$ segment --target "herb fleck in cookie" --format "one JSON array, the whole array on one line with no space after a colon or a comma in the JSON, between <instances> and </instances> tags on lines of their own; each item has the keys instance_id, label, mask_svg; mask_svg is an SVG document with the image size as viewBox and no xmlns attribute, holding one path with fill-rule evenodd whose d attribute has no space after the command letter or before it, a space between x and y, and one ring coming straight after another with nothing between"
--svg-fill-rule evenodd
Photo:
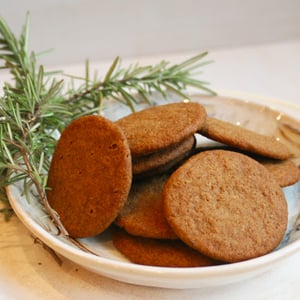
<instances>
[{"instance_id":1,"label":"herb fleck in cookie","mask_svg":"<svg viewBox=\"0 0 300 300\"><path fill-rule=\"evenodd\" d=\"M245 260L266 254L275 248L283 238L286 229L288 216L286 201L283 192L274 178L262 165L246 155L234 152L222 150L212 150L199 153L191 158L171 175L164 187L163 196L165 215L170 225L178 236L188 245L206 255L215 259L228 262L235 262Z\"/></svg>"},{"instance_id":2,"label":"herb fleck in cookie","mask_svg":"<svg viewBox=\"0 0 300 300\"><path fill-rule=\"evenodd\" d=\"M133 157L143 156L149 154L176 144L191 135L200 130L206 118L206 112L203 106L198 103L188 102L190 103L174 103L153 107L137 112L131 114L121 119L116 122L124 131L130 146L131 153Z\"/></svg>"},{"instance_id":3,"label":"herb fleck in cookie","mask_svg":"<svg viewBox=\"0 0 300 300\"><path fill-rule=\"evenodd\" d=\"M292 155L288 148L283 144L275 139L274 137L263 135L239 126L220 120L214 118L208 117L199 133L207 137L217 141L236 148L263 156L276 159L286 159L291 157Z\"/></svg>"},{"instance_id":4,"label":"herb fleck in cookie","mask_svg":"<svg viewBox=\"0 0 300 300\"><path fill-rule=\"evenodd\" d=\"M162 193L163 187L169 175L163 175L159 176L156 176L133 184L126 203L124 207L119 214L114 223L123 228L130 234L140 236L151 238L168 239L177 239L177 237L167 222L164 214L162 200Z\"/></svg>"},{"instance_id":5,"label":"herb fleck in cookie","mask_svg":"<svg viewBox=\"0 0 300 300\"><path fill-rule=\"evenodd\" d=\"M51 164L49 172L47 197L52 208L58 213L63 224L71 236L76 237L86 237L98 234L105 230L113 221L124 205L130 189L132 176L131 159L129 147L125 136L121 130L117 125L106 119L98 116L86 116L73 121L64 131L57 145Z\"/></svg>"},{"instance_id":6,"label":"herb fleck in cookie","mask_svg":"<svg viewBox=\"0 0 300 300\"><path fill-rule=\"evenodd\" d=\"M181 240L162 240L139 237L130 235L123 230L114 228L112 235L112 239L115 247L133 263L145 265L167 267L195 267L208 266L220 264L221 263L205 256L184 244Z\"/></svg>"}]
</instances>

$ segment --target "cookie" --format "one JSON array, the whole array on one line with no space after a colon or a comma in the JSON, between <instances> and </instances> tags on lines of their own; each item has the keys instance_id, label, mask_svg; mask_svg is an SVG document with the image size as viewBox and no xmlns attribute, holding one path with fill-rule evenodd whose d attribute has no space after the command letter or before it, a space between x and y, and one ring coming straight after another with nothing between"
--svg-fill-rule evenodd
<instances>
[{"instance_id":1,"label":"cookie","mask_svg":"<svg viewBox=\"0 0 300 300\"><path fill-rule=\"evenodd\" d=\"M189 157L193 155L194 151L184 153L178 156L174 159L162 165L144 172L138 174L134 174L134 181L144 180L144 179L163 174L168 174L172 173L172 172L186 161Z\"/></svg>"},{"instance_id":2,"label":"cookie","mask_svg":"<svg viewBox=\"0 0 300 300\"><path fill-rule=\"evenodd\" d=\"M125 136L120 128L112 122L99 116L85 116L74 121L64 130L55 150L49 171L47 197L51 207L58 213L62 223L70 235L74 237L85 237L97 235L106 229L114 220L124 205L130 189L132 178L132 174L130 150Z\"/></svg>"},{"instance_id":3,"label":"cookie","mask_svg":"<svg viewBox=\"0 0 300 300\"><path fill-rule=\"evenodd\" d=\"M288 148L283 144L275 139L274 137L263 135L239 126L235 125L231 123L220 120L214 118L208 117L199 133L207 137L227 145L238 148L242 150L257 154L265 157L284 160L290 158L292 155Z\"/></svg>"},{"instance_id":4,"label":"cookie","mask_svg":"<svg viewBox=\"0 0 300 300\"><path fill-rule=\"evenodd\" d=\"M136 175L142 174L146 172L157 169L167 164L170 166L175 165L170 162L176 162L177 157L184 157L193 149L195 142L194 136L192 135L183 140L178 143L167 148L153 153L146 156L144 156L133 158L133 174Z\"/></svg>"},{"instance_id":5,"label":"cookie","mask_svg":"<svg viewBox=\"0 0 300 300\"><path fill-rule=\"evenodd\" d=\"M292 185L296 183L300 180L300 170L295 163L291 160L276 160L258 159L259 162L265 167L266 167L269 172L274 176L278 183L281 187L284 187Z\"/></svg>"},{"instance_id":6,"label":"cookie","mask_svg":"<svg viewBox=\"0 0 300 300\"><path fill-rule=\"evenodd\" d=\"M120 119L116 122L124 131L130 146L132 157L144 156L149 154L171 146L178 143L184 139L190 136L198 130L200 130L206 118L206 112L203 106L198 103L188 102L190 103L174 103L152 107L146 109L138 112L133 113L125 117Z\"/></svg>"},{"instance_id":7,"label":"cookie","mask_svg":"<svg viewBox=\"0 0 300 300\"><path fill-rule=\"evenodd\" d=\"M222 150L210 150L194 155L171 175L164 187L163 194L163 199L165 215L170 225L178 236L182 240L191 247L206 255L215 259L227 262L238 262L263 255L271 251L279 244L283 237L286 229L288 216L287 205L284 195L276 180L262 165L246 155L234 152Z\"/></svg>"},{"instance_id":8,"label":"cookie","mask_svg":"<svg viewBox=\"0 0 300 300\"><path fill-rule=\"evenodd\" d=\"M133 263L145 265L165 267L201 267L221 264L219 262L207 257L189 247L179 240L161 240L138 237L130 235L123 230L118 229L112 230L112 240L115 247Z\"/></svg>"},{"instance_id":9,"label":"cookie","mask_svg":"<svg viewBox=\"0 0 300 300\"><path fill-rule=\"evenodd\" d=\"M144 237L164 239L176 239L177 237L167 222L164 213L162 203L162 193L163 187L169 175L161 175L142 181L133 184L129 194L128 199L124 207L119 214L115 221L117 225L124 228L130 234Z\"/></svg>"}]
</instances>

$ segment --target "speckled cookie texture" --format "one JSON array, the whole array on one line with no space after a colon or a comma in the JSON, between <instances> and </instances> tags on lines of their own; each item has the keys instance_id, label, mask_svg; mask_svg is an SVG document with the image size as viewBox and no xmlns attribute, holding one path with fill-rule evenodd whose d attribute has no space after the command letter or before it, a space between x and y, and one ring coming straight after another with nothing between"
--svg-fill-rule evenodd
<instances>
[{"instance_id":1,"label":"speckled cookie texture","mask_svg":"<svg viewBox=\"0 0 300 300\"><path fill-rule=\"evenodd\" d=\"M160 175L133 184L127 200L126 204L119 214L114 223L123 228L130 234L140 236L151 238L168 239L177 239L177 237L169 225L164 215L162 200L162 191L165 183L168 178L168 175Z\"/></svg>"},{"instance_id":2,"label":"speckled cookie texture","mask_svg":"<svg viewBox=\"0 0 300 300\"><path fill-rule=\"evenodd\" d=\"M71 236L76 237L85 237L97 235L103 231L111 224L125 204L130 189L132 178L131 157L128 143L125 136L120 128L112 122L99 116L85 116L74 121L64 130L55 150L49 172L47 197L52 208L58 213L63 224Z\"/></svg>"},{"instance_id":3,"label":"speckled cookie texture","mask_svg":"<svg viewBox=\"0 0 300 300\"><path fill-rule=\"evenodd\" d=\"M266 167L269 172L274 176L280 186L283 187L289 186L294 184L300 180L300 170L295 163L291 160L283 160L259 159L258 161L265 167Z\"/></svg>"},{"instance_id":4,"label":"speckled cookie texture","mask_svg":"<svg viewBox=\"0 0 300 300\"><path fill-rule=\"evenodd\" d=\"M200 267L220 264L221 263L205 256L184 244L181 240L162 240L139 237L130 235L123 230L114 228L112 235L113 242L116 248L133 263L145 265L167 267Z\"/></svg>"},{"instance_id":5,"label":"speckled cookie texture","mask_svg":"<svg viewBox=\"0 0 300 300\"><path fill-rule=\"evenodd\" d=\"M274 178L263 166L248 156L234 152L222 150L212 150L199 153L191 158L171 175L164 188L163 195L165 214L170 225L178 236L191 247L212 258L227 262L237 262L263 255L271 251L279 244L283 237L286 229L288 216L287 205L283 192Z\"/></svg>"},{"instance_id":6,"label":"speckled cookie texture","mask_svg":"<svg viewBox=\"0 0 300 300\"><path fill-rule=\"evenodd\" d=\"M255 132L228 122L213 118L207 117L204 125L202 129L198 132L205 136L212 139L230 146L246 151L270 158L278 159L282 159L282 160L290 158L292 155L288 148L285 145L278 141L273 137L259 134Z\"/></svg>"},{"instance_id":7,"label":"speckled cookie texture","mask_svg":"<svg viewBox=\"0 0 300 300\"><path fill-rule=\"evenodd\" d=\"M135 157L146 155L170 146L176 144L194 133L198 130L200 130L206 118L206 112L203 106L198 103L189 102L187 103L179 102L181 103L174 103L152 107L138 112L133 113L121 119L116 122L124 131L130 146L132 156Z\"/></svg>"},{"instance_id":8,"label":"speckled cookie texture","mask_svg":"<svg viewBox=\"0 0 300 300\"><path fill-rule=\"evenodd\" d=\"M150 173L151 171L155 172L155 170L159 170L159 168L167 164L171 167L172 165L176 164L177 161L186 156L191 152L194 146L195 142L194 136L191 135L178 143L162 150L154 152L154 153L144 156L133 158L133 175L141 175L146 173Z\"/></svg>"}]
</instances>

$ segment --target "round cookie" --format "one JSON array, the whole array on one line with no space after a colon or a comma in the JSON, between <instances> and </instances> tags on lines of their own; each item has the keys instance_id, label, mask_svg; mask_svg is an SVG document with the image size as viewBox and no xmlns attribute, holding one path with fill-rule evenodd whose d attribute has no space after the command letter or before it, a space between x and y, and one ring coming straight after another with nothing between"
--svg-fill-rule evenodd
<instances>
[{"instance_id":1,"label":"round cookie","mask_svg":"<svg viewBox=\"0 0 300 300\"><path fill-rule=\"evenodd\" d=\"M133 113L125 117L120 119L116 122L124 131L130 146L131 153L133 157L143 156L149 154L176 144L194 133L198 130L200 130L206 118L206 112L203 106L198 103L191 102L187 103L179 102L181 103L174 103L152 107L138 112Z\"/></svg>"},{"instance_id":2,"label":"round cookie","mask_svg":"<svg viewBox=\"0 0 300 300\"><path fill-rule=\"evenodd\" d=\"M289 186L294 184L300 180L300 170L292 160L276 160L258 159L258 160L275 178L280 186L283 187Z\"/></svg>"},{"instance_id":3,"label":"round cookie","mask_svg":"<svg viewBox=\"0 0 300 300\"><path fill-rule=\"evenodd\" d=\"M165 267L200 267L220 264L221 263L205 256L184 244L181 240L163 240L144 238L130 235L123 230L114 228L112 232L112 239L115 247L133 263L145 265Z\"/></svg>"},{"instance_id":4,"label":"round cookie","mask_svg":"<svg viewBox=\"0 0 300 300\"><path fill-rule=\"evenodd\" d=\"M212 150L199 153L191 158L173 173L165 185L163 192L164 209L167 220L179 238L193 248L208 256L221 261L234 262L245 260L263 255L271 251L279 244L283 237L286 229L288 216L287 205L283 192L274 178L262 165L246 155L234 152L222 150Z\"/></svg>"},{"instance_id":5,"label":"round cookie","mask_svg":"<svg viewBox=\"0 0 300 300\"><path fill-rule=\"evenodd\" d=\"M177 237L167 222L164 214L162 200L162 193L163 187L168 177L167 175L163 175L154 177L135 183L133 183L126 204L119 214L114 223L125 229L129 234L151 238L168 239L177 239Z\"/></svg>"},{"instance_id":6,"label":"round cookie","mask_svg":"<svg viewBox=\"0 0 300 300\"><path fill-rule=\"evenodd\" d=\"M182 141L176 144L162 150L153 153L146 156L142 156L133 158L133 175L137 175L154 170L163 166L173 161L174 162L179 157L184 157L193 149L195 142L194 136L193 135L186 138Z\"/></svg>"},{"instance_id":7,"label":"round cookie","mask_svg":"<svg viewBox=\"0 0 300 300\"><path fill-rule=\"evenodd\" d=\"M284 160L291 157L292 155L288 148L283 144L275 139L274 137L263 135L239 126L235 125L231 123L220 120L214 118L208 117L199 133L207 137L217 141L236 148L263 156L271 158Z\"/></svg>"},{"instance_id":8,"label":"round cookie","mask_svg":"<svg viewBox=\"0 0 300 300\"><path fill-rule=\"evenodd\" d=\"M49 171L47 197L50 205L58 214L62 223L70 235L74 237L86 237L99 234L111 224L125 203L131 186L132 174L130 150L124 134L116 124L100 116L85 116L74 121L64 130L55 150Z\"/></svg>"}]
</instances>

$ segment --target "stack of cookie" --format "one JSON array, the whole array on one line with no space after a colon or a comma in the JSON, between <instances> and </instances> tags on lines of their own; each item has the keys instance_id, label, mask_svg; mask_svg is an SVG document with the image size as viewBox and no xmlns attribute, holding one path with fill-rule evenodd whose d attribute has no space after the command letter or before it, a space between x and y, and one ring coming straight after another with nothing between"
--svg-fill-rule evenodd
<instances>
[{"instance_id":1,"label":"stack of cookie","mask_svg":"<svg viewBox=\"0 0 300 300\"><path fill-rule=\"evenodd\" d=\"M142 111L131 114L117 121L116 124L121 127L127 138L131 150L133 174L135 178L142 178L166 171L175 166L188 156L194 147L194 133L202 128L206 119L206 111L199 103L174 103L172 104L152 107Z\"/></svg>"},{"instance_id":2,"label":"stack of cookie","mask_svg":"<svg viewBox=\"0 0 300 300\"><path fill-rule=\"evenodd\" d=\"M50 204L59 214L63 223L70 234L75 237L81 237L99 234L111 226L113 242L116 248L133 262L141 264L174 267L187 267L204 266L242 261L266 254L278 246L286 231L288 217L287 204L281 187L293 184L300 179L300 171L290 159L292 154L284 145L272 137L264 136L232 124L207 116L205 109L198 103L187 102L163 105L136 112L113 123L101 117L87 117L77 120L66 129L57 146L49 172L49 184L48 199ZM195 137L196 133L222 144L216 149L197 148Z\"/></svg>"}]
</instances>

